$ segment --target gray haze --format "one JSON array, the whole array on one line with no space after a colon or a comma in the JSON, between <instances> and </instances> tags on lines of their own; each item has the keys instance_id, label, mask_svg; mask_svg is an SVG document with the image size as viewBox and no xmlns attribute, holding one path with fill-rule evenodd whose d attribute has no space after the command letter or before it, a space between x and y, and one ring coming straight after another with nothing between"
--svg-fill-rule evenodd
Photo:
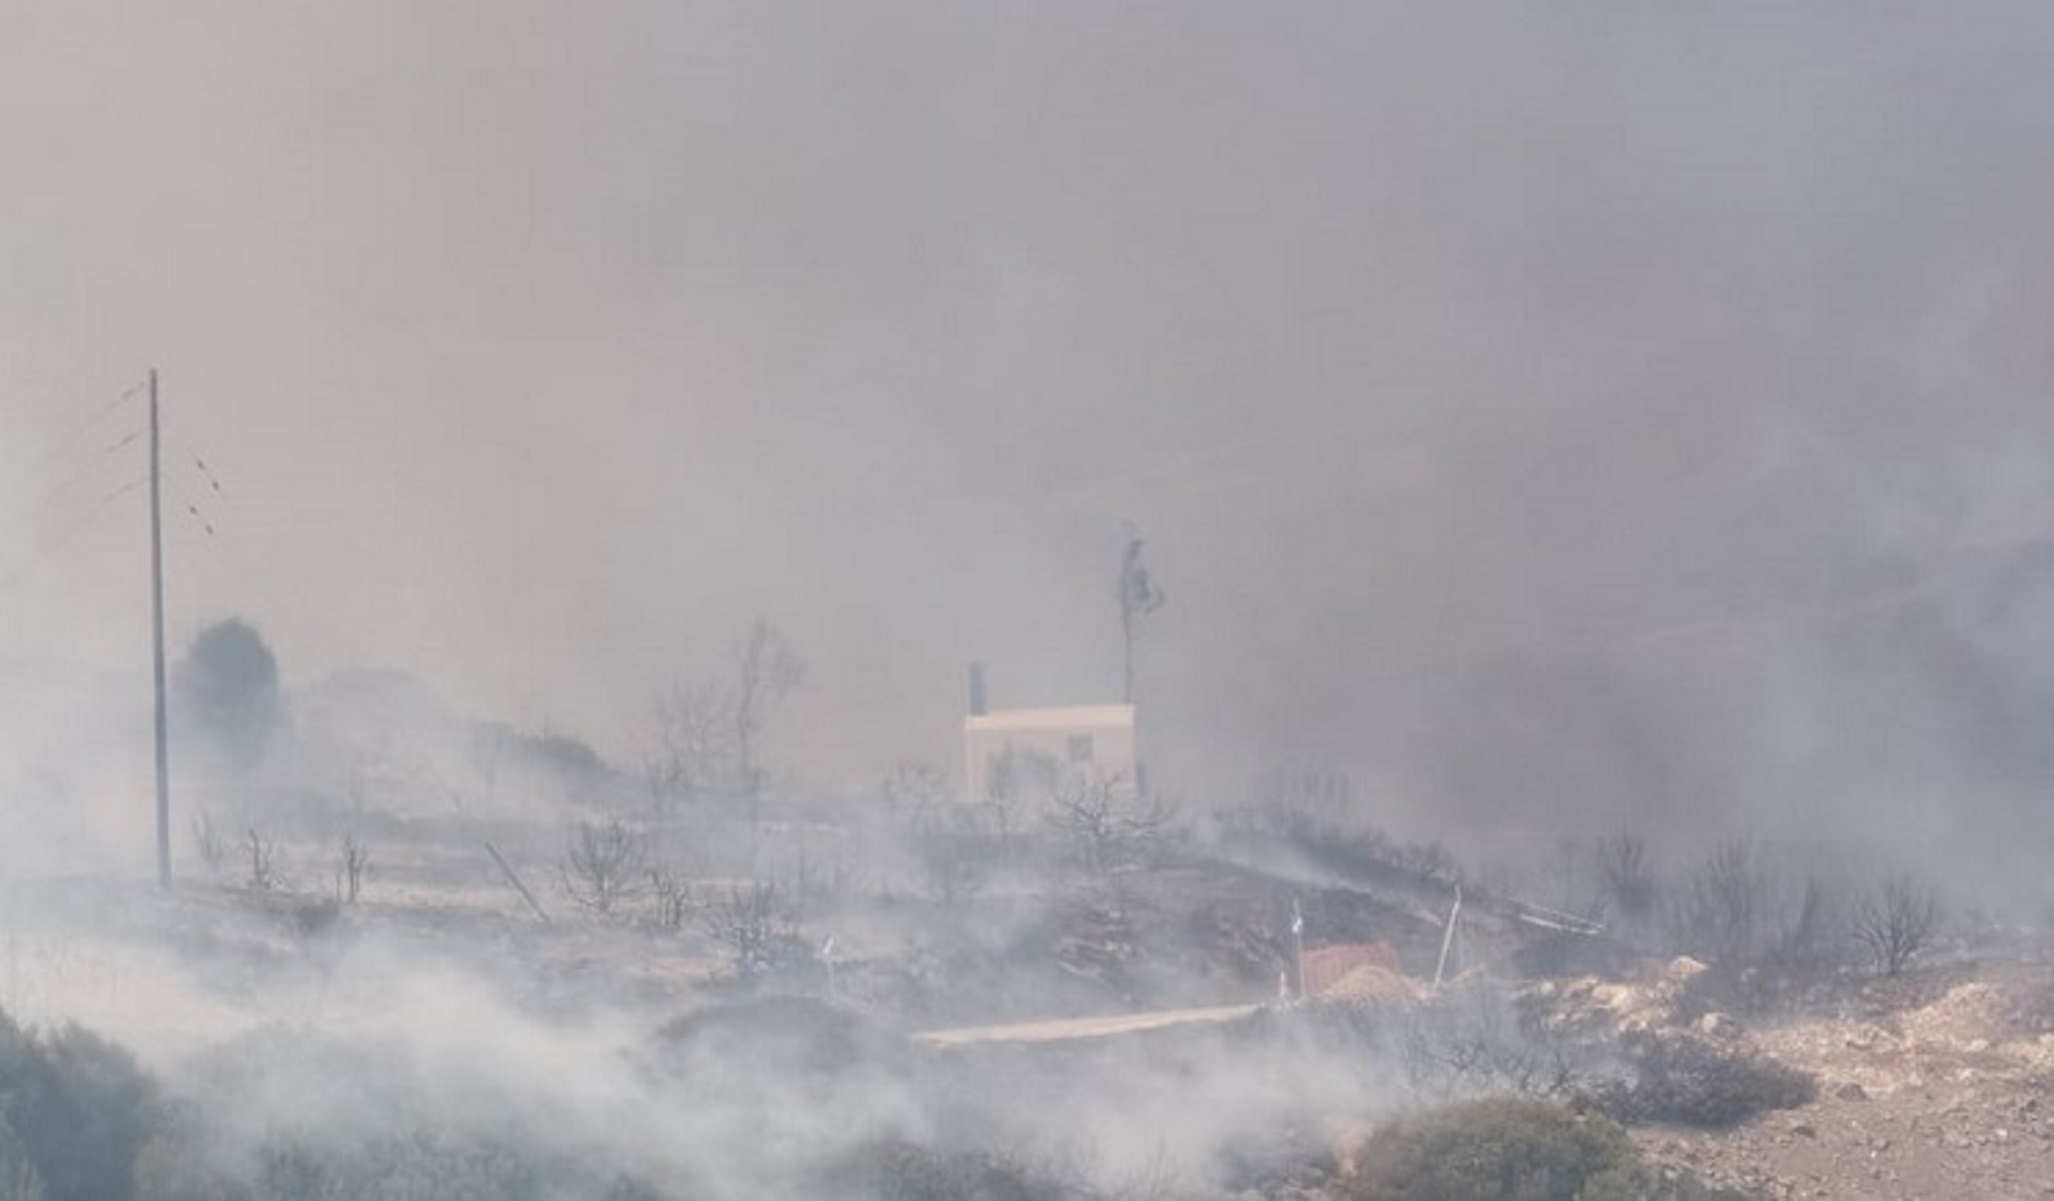
<instances>
[{"instance_id":1,"label":"gray haze","mask_svg":"<svg viewBox=\"0 0 2054 1201\"><path fill-rule=\"evenodd\" d=\"M234 612L261 623L292 683L347 666L405 666L467 709L635 747L659 677L711 661L759 614L778 622L811 662L781 753L826 778L874 778L898 758L951 763L966 660L989 662L1000 704L1105 699L1119 688L1114 577L1125 520L1139 524L1170 603L1144 626L1141 696L1166 785L1199 796L1279 761L1333 761L1407 811L1465 814L1887 811L1919 829L1943 827L1958 792L2031 793L2054 645L2054 594L2034 545L2054 532L2054 11L2043 4L1034 4L0 4L0 653L126 669L147 649L140 494L70 531L141 459L100 453L135 423L133 403L77 443L64 438L154 364L163 368L176 464L203 453L229 494L207 499L219 536L173 520L172 637Z\"/></svg>"}]
</instances>

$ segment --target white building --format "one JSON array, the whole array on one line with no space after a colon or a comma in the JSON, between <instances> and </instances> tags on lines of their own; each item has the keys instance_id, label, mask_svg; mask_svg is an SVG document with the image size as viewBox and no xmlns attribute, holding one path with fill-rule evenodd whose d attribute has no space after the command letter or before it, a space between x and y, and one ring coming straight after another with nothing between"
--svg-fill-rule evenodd
<instances>
[{"instance_id":1,"label":"white building","mask_svg":"<svg viewBox=\"0 0 2054 1201\"><path fill-rule=\"evenodd\" d=\"M973 700L973 712L965 719L964 736L967 796L980 801L1012 788L1051 789L1059 785L1094 784L1131 796L1138 785L1133 705L1108 704L980 712L982 705Z\"/></svg>"}]
</instances>

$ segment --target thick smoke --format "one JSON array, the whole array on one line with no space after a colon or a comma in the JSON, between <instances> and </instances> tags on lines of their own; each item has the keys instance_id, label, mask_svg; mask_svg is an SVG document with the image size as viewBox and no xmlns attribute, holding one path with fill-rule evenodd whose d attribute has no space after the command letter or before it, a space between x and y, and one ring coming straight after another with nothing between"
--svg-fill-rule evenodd
<instances>
[{"instance_id":1,"label":"thick smoke","mask_svg":"<svg viewBox=\"0 0 2054 1201\"><path fill-rule=\"evenodd\" d=\"M728 1147L795 1111L819 1127L762 1129L817 1161L877 1139L945 1140L955 1109L894 1075L790 1108L776 1089L681 1132L643 1129L699 1087L632 1068L664 1004L602 1004L472 953L531 918L485 850L505 854L557 909L564 838L663 791L666 753L731 753L738 726L678 727L665 703L731 704L732 636L765 621L804 655L805 678L699 789L748 798L659 852L707 905L760 878L826 880L875 904L842 935L882 962L1004 959L1061 924L1043 903L931 859L951 839L879 787L900 763L957 763L964 666L984 662L1002 706L1110 701L1123 687L1118 553L1137 530L1167 601L1139 625L1134 685L1150 782L1207 838L1306 770L1352 781L1343 815L1495 865L1529 888L1562 841L1644 836L1680 864L1729 841L1920 869L1966 899L2033 910L2054 779L2054 425L2049 202L2054 18L2036 3L1659 6L1392 3L1019 7L504 2L438 9L381 1L202 13L0 5L0 706L0 869L19 892L7 1009L100 1022L178 1080L192 1054L273 1024L395 1050L377 1069L450 1084L437 1112L560 1089L533 1121L661 1170L761 1185L760 1161L666 1160L661 1146ZM285 702L261 739L226 743L187 694L174 717L181 871L213 830L216 882L309 896L330 891L340 839L377 847L379 922L329 962L275 923L231 950L164 939L226 918L76 887L148 875L150 780L141 369L163 368L169 628L176 655L222 617L247 616L276 652ZM1107 1175L1144 1174L1152 1145L1187 1167L1224 1133L1138 1118L1095 1159L1083 1131L1181 1107L1148 1071L1022 1137ZM900 928L890 905L941 886L982 889L973 932ZM134 967L192 1005L127 1011L109 981ZM406 927L412 907L464 931L447 974ZM1104 995L1051 986L1001 1016L1065 1015ZM1302 1084L1369 1103L1382 1083ZM1309 888L1317 858L1263 867Z\"/></svg>"}]
</instances>

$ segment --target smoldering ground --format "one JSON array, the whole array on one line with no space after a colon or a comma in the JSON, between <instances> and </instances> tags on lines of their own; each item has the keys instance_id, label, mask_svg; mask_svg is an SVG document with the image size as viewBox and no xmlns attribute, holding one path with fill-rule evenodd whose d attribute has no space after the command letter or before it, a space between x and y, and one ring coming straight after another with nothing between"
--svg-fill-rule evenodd
<instances>
[{"instance_id":1,"label":"smoldering ground","mask_svg":"<svg viewBox=\"0 0 2054 1201\"><path fill-rule=\"evenodd\" d=\"M1309 1147L1322 1136L1309 1114L1398 1095L1379 1068L1335 1068L1330 1057L1240 1046L1212 1035L1136 1047L933 1049L908 1037L918 1014L893 1017L894 937L959 941L958 921L902 898L890 920L834 915L846 949L839 994L823 999L816 973L738 994L705 946L677 952L692 933L597 925L564 912L553 934L504 897L467 921L419 898L384 904L375 881L363 903L314 926L298 919L323 898L189 882L176 899L76 881L33 883L10 891L6 1010L26 1022L78 1021L141 1052L170 1108L137 1166L142 1195L378 1196L438 1179L435 1196L597 1195L626 1177L664 1196L856 1195L852 1184L887 1147L990 1163L1073 1196L1152 1182L1198 1190L1217 1177L1219 1146L1296 1120ZM1006 997L984 1015L1042 1016L1112 1004L1116 993L1077 997L1048 959L1020 971L1002 960L1029 945L986 925L977 934L986 980Z\"/></svg>"},{"instance_id":2,"label":"smoldering ground","mask_svg":"<svg viewBox=\"0 0 2054 1201\"><path fill-rule=\"evenodd\" d=\"M1745 1080L1739 1102L1698 1103L1719 1114L1799 1095L1807 1083L1756 1071L1721 1045L1560 1036L1520 1005L1517 980L1691 951L1716 964L1737 1005L1775 1003L1753 980L1846 974L1858 949L1845 913L1769 850L1728 849L1700 867L1687 841L1655 846L1635 877L1619 858L1545 893L1529 875L1497 880L1445 846L1409 843L1376 829L1344 778L1330 771L1276 772L1234 805L1215 807L1048 775L1016 797L963 799L936 773L908 767L861 791L826 790L770 770L784 713L724 678L669 692L707 710L633 766L616 765L575 739L464 716L404 675L351 673L293 689L267 667L187 708L176 742L183 769L176 889L121 882L100 857L10 864L5 1008L30 1023L80 1022L142 1053L158 1091L132 1151L137 1196L371 1196L896 1196L918 1180L946 1195L1069 1196L1269 1194L1335 1178L1363 1125L1414 1104L1504 1089L1584 1094L1636 1114L1682 1104L1640 1080L1676 1059L1704 1078ZM1308 990L1300 942L1358 948L1371 964L1346 1000L1284 1006ZM56 793L20 796L22 828L51 838L64 803ZM188 647L173 677L199 689L221 637ZM63 1196L62 1158L32 1164ZM1447 901L1468 907L1455 955ZM100 832L102 848L136 844L116 826ZM1910 955L1941 936L1920 929Z\"/></svg>"},{"instance_id":3,"label":"smoldering ground","mask_svg":"<svg viewBox=\"0 0 2054 1201\"><path fill-rule=\"evenodd\" d=\"M786 780L749 805L705 782L743 779L721 743L687 773L624 771L564 741L461 717L404 679L345 677L272 693L267 671L246 691L180 724L181 810L175 890L121 882L99 859L23 856L9 867L5 1009L38 1026L77 1021L143 1055L162 1104L135 1161L139 1196L591 1195L640 1188L661 1196L892 1195L908 1175L956 1180L991 1174L1057 1195L1223 1187L1252 1160L1324 1159L1333 1113L1373 1114L1410 1093L1401 1059L1368 1044L1345 1056L1315 1037L1169 1030L1138 1041L935 1043L918 1036L935 1028L1228 1004L1242 1022L1288 969L1289 897L1313 878L1302 864L1283 877L1226 862L1169 816L1106 826L1065 824L1057 795L1017 797L1008 817L945 791L912 797L908 772L860 795L820 793ZM627 830L637 838L636 874L605 904L576 864L581 831ZM1305 898L1327 937L1388 937L1400 905ZM21 794L18 816L44 823L62 815L62 798ZM203 746L221 720L245 755ZM349 877L350 847L369 849L366 879ZM656 887L659 876L686 881L679 897ZM182 659L178 679L206 675Z\"/></svg>"}]
</instances>

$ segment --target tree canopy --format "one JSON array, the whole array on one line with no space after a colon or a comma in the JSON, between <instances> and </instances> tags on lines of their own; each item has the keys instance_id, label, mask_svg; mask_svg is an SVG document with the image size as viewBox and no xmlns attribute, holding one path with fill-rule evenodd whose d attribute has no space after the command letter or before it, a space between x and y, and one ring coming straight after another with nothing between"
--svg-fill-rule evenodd
<instances>
[{"instance_id":1,"label":"tree canopy","mask_svg":"<svg viewBox=\"0 0 2054 1201\"><path fill-rule=\"evenodd\" d=\"M176 672L177 699L190 718L192 730L208 740L234 770L245 773L260 764L286 720L276 659L257 628L241 618L231 618L209 625L198 634Z\"/></svg>"}]
</instances>

